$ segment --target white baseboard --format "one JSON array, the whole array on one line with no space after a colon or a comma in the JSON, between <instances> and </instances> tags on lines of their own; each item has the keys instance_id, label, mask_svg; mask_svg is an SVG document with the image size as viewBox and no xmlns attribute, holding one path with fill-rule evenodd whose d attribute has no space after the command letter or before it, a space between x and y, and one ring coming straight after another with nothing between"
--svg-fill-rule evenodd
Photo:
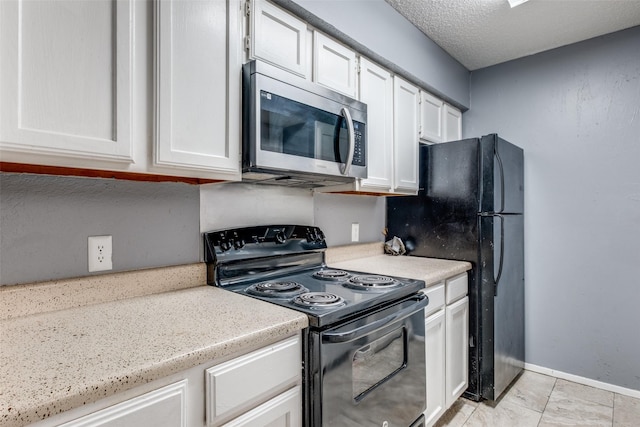
<instances>
[{"instance_id":1,"label":"white baseboard","mask_svg":"<svg viewBox=\"0 0 640 427\"><path fill-rule=\"evenodd\" d=\"M585 385L598 388L620 394L640 399L640 390L636 390L622 387L587 378L540 366L527 363L524 364L524 369L542 374L551 376Z\"/></svg>"}]
</instances>

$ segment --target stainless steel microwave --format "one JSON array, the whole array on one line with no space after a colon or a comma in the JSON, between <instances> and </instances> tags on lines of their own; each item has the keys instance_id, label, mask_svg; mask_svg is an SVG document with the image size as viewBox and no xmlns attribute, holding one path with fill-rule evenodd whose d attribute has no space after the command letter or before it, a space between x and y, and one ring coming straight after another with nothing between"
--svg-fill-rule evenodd
<instances>
[{"instance_id":1,"label":"stainless steel microwave","mask_svg":"<svg viewBox=\"0 0 640 427\"><path fill-rule=\"evenodd\" d=\"M349 182L357 178L367 178L367 135L366 130L367 112L366 104L307 81L278 68L260 61L251 61L243 66L243 180L247 181L305 187L323 186Z\"/></svg>"}]
</instances>

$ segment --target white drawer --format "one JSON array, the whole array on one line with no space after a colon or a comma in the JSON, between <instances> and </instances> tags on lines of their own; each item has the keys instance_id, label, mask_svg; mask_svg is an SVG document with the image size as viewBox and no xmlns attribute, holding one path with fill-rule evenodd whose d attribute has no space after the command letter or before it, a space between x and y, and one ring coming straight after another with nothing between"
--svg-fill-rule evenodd
<instances>
[{"instance_id":1,"label":"white drawer","mask_svg":"<svg viewBox=\"0 0 640 427\"><path fill-rule=\"evenodd\" d=\"M445 288L446 292L446 305L450 304L463 297L467 295L468 289L468 278L466 272L459 275L446 280Z\"/></svg>"},{"instance_id":2,"label":"white drawer","mask_svg":"<svg viewBox=\"0 0 640 427\"><path fill-rule=\"evenodd\" d=\"M206 382L206 417L208 426L216 425L225 419L236 416L281 393L301 381L302 355L300 340L297 336L207 369L205 374Z\"/></svg>"},{"instance_id":3,"label":"white drawer","mask_svg":"<svg viewBox=\"0 0 640 427\"><path fill-rule=\"evenodd\" d=\"M440 309L445 305L445 285L443 281L437 284L427 288L422 291L427 295L429 299L429 303L425 309L425 317L427 317Z\"/></svg>"}]
</instances>

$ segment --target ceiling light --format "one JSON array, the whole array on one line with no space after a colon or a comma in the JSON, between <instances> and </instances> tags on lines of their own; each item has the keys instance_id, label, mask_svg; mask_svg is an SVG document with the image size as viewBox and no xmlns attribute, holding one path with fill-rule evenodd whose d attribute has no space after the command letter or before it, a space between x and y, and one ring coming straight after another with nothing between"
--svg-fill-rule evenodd
<instances>
[{"instance_id":1,"label":"ceiling light","mask_svg":"<svg viewBox=\"0 0 640 427\"><path fill-rule=\"evenodd\" d=\"M508 0L510 7L513 8L524 3L528 1L529 0Z\"/></svg>"}]
</instances>

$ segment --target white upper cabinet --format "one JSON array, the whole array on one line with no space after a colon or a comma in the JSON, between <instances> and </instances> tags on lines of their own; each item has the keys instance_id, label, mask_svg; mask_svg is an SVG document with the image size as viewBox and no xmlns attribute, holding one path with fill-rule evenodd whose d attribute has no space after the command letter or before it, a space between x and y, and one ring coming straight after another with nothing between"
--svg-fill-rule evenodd
<instances>
[{"instance_id":1,"label":"white upper cabinet","mask_svg":"<svg viewBox=\"0 0 640 427\"><path fill-rule=\"evenodd\" d=\"M434 142L443 142L443 118L444 102L440 99L424 91L421 91L420 114L421 121L420 128L420 139L425 141Z\"/></svg>"},{"instance_id":2,"label":"white upper cabinet","mask_svg":"<svg viewBox=\"0 0 640 427\"><path fill-rule=\"evenodd\" d=\"M259 59L290 71L304 78L309 78L308 59L307 61L308 33L306 23L300 19L265 0L252 0L250 14L250 26L249 41L251 58Z\"/></svg>"},{"instance_id":3,"label":"white upper cabinet","mask_svg":"<svg viewBox=\"0 0 640 427\"><path fill-rule=\"evenodd\" d=\"M396 76L394 80L394 177L393 191L414 194L418 191L418 184L419 116L419 89L415 86Z\"/></svg>"},{"instance_id":4,"label":"white upper cabinet","mask_svg":"<svg viewBox=\"0 0 640 427\"><path fill-rule=\"evenodd\" d=\"M313 79L316 83L349 96L355 98L357 94L357 57L356 52L350 49L319 32L315 30L314 35L313 64Z\"/></svg>"},{"instance_id":5,"label":"white upper cabinet","mask_svg":"<svg viewBox=\"0 0 640 427\"><path fill-rule=\"evenodd\" d=\"M443 141L453 141L458 140L462 138L462 113L457 109L445 103L444 108L444 132Z\"/></svg>"},{"instance_id":6,"label":"white upper cabinet","mask_svg":"<svg viewBox=\"0 0 640 427\"><path fill-rule=\"evenodd\" d=\"M367 104L367 168L368 178L361 181L361 189L382 192L390 191L392 186L393 154L393 77L389 72L375 64L365 58L361 57L360 64L360 100Z\"/></svg>"},{"instance_id":7,"label":"white upper cabinet","mask_svg":"<svg viewBox=\"0 0 640 427\"><path fill-rule=\"evenodd\" d=\"M74 0L42 1L2 0L0 4L0 58L2 70L0 81L0 147L3 161L77 167L89 167L92 161L126 164L132 163L132 63L133 1L78 1Z\"/></svg>"},{"instance_id":8,"label":"white upper cabinet","mask_svg":"<svg viewBox=\"0 0 640 427\"><path fill-rule=\"evenodd\" d=\"M240 179L241 119L240 105L241 97L242 30L239 0L211 1L162 0L155 3L155 98L154 167L184 170L196 170L199 177L226 179Z\"/></svg>"},{"instance_id":9,"label":"white upper cabinet","mask_svg":"<svg viewBox=\"0 0 640 427\"><path fill-rule=\"evenodd\" d=\"M425 91L421 91L420 114L420 139L425 142L436 143L458 140L462 138L462 114L459 110L436 97Z\"/></svg>"}]
</instances>

